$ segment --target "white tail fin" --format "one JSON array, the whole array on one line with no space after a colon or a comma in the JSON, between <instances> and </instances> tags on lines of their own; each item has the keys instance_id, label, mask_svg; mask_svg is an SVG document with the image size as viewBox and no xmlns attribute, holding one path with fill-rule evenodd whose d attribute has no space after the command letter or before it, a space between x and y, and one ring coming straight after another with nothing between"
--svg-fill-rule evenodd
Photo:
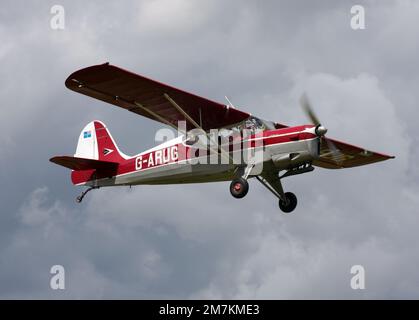
<instances>
[{"instance_id":1,"label":"white tail fin","mask_svg":"<svg viewBox=\"0 0 419 320\"><path fill-rule=\"evenodd\" d=\"M129 157L122 153L117 146L114 140L103 122L95 120L86 125L80 134L76 151L75 157L98 160L118 162L122 162Z\"/></svg>"},{"instance_id":2,"label":"white tail fin","mask_svg":"<svg viewBox=\"0 0 419 320\"><path fill-rule=\"evenodd\" d=\"M92 159L99 160L98 153L98 149L96 136L96 132L94 124L94 120L84 127L79 137L76 152L74 156L81 158Z\"/></svg>"}]
</instances>

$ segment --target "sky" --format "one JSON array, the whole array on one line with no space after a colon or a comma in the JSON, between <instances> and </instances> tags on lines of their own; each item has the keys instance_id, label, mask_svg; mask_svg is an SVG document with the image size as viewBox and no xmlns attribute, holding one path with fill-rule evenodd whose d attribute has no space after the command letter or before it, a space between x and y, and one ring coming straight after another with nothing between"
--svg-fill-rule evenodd
<instances>
[{"instance_id":1,"label":"sky","mask_svg":"<svg viewBox=\"0 0 419 320\"><path fill-rule=\"evenodd\" d=\"M419 299L419 234L419 179L417 138L419 62L419 1L225 1L218 0L70 1L3 0L0 9L0 181L0 298L7 299L152 299ZM74 200L83 189L72 186L69 171L47 161L54 155L74 154L79 133L93 119L105 121L122 152L136 154L155 145L155 135L161 124L66 89L63 81L76 69L107 62L225 104L225 95L240 109L262 118L292 125L309 123L298 104L300 95L306 91L322 123L329 129L328 136L376 151L397 156L393 160L345 170L329 170L318 168L312 173L284 179L284 188L297 194L300 203L292 214L282 215L277 201L257 180L251 181L248 195L240 201L231 197L228 182L193 185L149 186L105 188L89 193L81 205ZM365 7L365 29L351 29L351 7L357 3ZM50 268L61 264L65 270L65 290L52 290ZM365 269L365 290L351 289L351 268L359 264ZM65 13L65 28L57 30L51 28L51 7L56 4L63 6Z\"/></svg>"}]
</instances>

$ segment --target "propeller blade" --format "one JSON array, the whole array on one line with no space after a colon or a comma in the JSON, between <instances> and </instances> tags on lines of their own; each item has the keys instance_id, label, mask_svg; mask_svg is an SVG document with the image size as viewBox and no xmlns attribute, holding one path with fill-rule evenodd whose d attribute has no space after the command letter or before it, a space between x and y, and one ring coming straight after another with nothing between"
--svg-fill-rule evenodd
<instances>
[{"instance_id":1,"label":"propeller blade","mask_svg":"<svg viewBox=\"0 0 419 320\"><path fill-rule=\"evenodd\" d=\"M313 108L312 108L307 96L305 92L301 97L300 100L300 104L306 115L315 126L321 125L319 120L315 114Z\"/></svg>"},{"instance_id":2,"label":"propeller blade","mask_svg":"<svg viewBox=\"0 0 419 320\"><path fill-rule=\"evenodd\" d=\"M324 135L326 134L327 130L326 128L322 126L312 107L306 94L304 92L300 99L300 103L302 108L306 115L310 120L316 127L316 133L321 139L321 143L327 142L326 143L332 155L333 160L340 164L342 163L344 157L340 150L339 150L331 140L327 139Z\"/></svg>"},{"instance_id":3,"label":"propeller blade","mask_svg":"<svg viewBox=\"0 0 419 320\"><path fill-rule=\"evenodd\" d=\"M340 151L335 145L332 141L324 137L323 139L325 140L328 147L331 151L333 158L333 160L337 162L339 164L341 164L343 159L343 155Z\"/></svg>"}]
</instances>

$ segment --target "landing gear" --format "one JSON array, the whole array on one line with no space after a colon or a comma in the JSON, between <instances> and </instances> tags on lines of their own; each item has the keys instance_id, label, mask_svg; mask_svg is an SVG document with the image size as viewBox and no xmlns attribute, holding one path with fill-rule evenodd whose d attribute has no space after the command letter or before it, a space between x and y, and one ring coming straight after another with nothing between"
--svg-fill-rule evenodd
<instances>
[{"instance_id":1,"label":"landing gear","mask_svg":"<svg viewBox=\"0 0 419 320\"><path fill-rule=\"evenodd\" d=\"M297 199L296 195L290 192L284 192L280 178L276 176L271 175L269 176L257 176L256 178L270 191L279 199L279 206L281 210L285 213L290 213L296 208L297 204Z\"/></svg>"},{"instance_id":2,"label":"landing gear","mask_svg":"<svg viewBox=\"0 0 419 320\"><path fill-rule=\"evenodd\" d=\"M76 201L77 203L81 203L86 194L90 191L95 189L99 189L101 187L95 186L94 187L90 187L86 190L81 193L81 195L76 197Z\"/></svg>"},{"instance_id":3,"label":"landing gear","mask_svg":"<svg viewBox=\"0 0 419 320\"><path fill-rule=\"evenodd\" d=\"M233 197L238 198L243 198L248 193L249 185L246 179L242 178L237 178L233 180L230 185L230 191Z\"/></svg>"},{"instance_id":4,"label":"landing gear","mask_svg":"<svg viewBox=\"0 0 419 320\"><path fill-rule=\"evenodd\" d=\"M297 204L297 199L296 195L291 192L286 192L283 197L279 199L279 206L281 210L285 213L289 213L293 211L296 208Z\"/></svg>"}]
</instances>

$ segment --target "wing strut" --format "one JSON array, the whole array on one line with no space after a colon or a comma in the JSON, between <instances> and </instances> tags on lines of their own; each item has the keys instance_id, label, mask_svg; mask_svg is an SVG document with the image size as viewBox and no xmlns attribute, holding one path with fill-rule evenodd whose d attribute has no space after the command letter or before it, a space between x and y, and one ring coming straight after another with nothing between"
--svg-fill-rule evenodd
<instances>
[{"instance_id":1,"label":"wing strut","mask_svg":"<svg viewBox=\"0 0 419 320\"><path fill-rule=\"evenodd\" d=\"M202 130L205 132L199 124L187 113L166 93L164 93L164 96L172 105L174 107L193 125L197 128Z\"/></svg>"},{"instance_id":2,"label":"wing strut","mask_svg":"<svg viewBox=\"0 0 419 320\"><path fill-rule=\"evenodd\" d=\"M166 93L164 93L164 97L171 103L173 107L177 110L194 126L198 129L202 130L204 132L206 131L187 113ZM226 151L221 149L223 148L219 148L219 150L216 150L210 146L209 145L209 149L218 154L219 153L223 156L227 155L229 160L233 161L233 159L228 152L226 155ZM215 143L211 138L207 133L207 137L211 142ZM200 117L201 119L201 110L200 112ZM202 123L202 118L201 120Z\"/></svg>"},{"instance_id":3,"label":"wing strut","mask_svg":"<svg viewBox=\"0 0 419 320\"><path fill-rule=\"evenodd\" d=\"M163 123L164 123L177 130L179 129L172 123L162 117L156 113L147 108L140 103L136 101L134 101L134 104L138 107L150 114L150 115L154 117Z\"/></svg>"}]
</instances>

